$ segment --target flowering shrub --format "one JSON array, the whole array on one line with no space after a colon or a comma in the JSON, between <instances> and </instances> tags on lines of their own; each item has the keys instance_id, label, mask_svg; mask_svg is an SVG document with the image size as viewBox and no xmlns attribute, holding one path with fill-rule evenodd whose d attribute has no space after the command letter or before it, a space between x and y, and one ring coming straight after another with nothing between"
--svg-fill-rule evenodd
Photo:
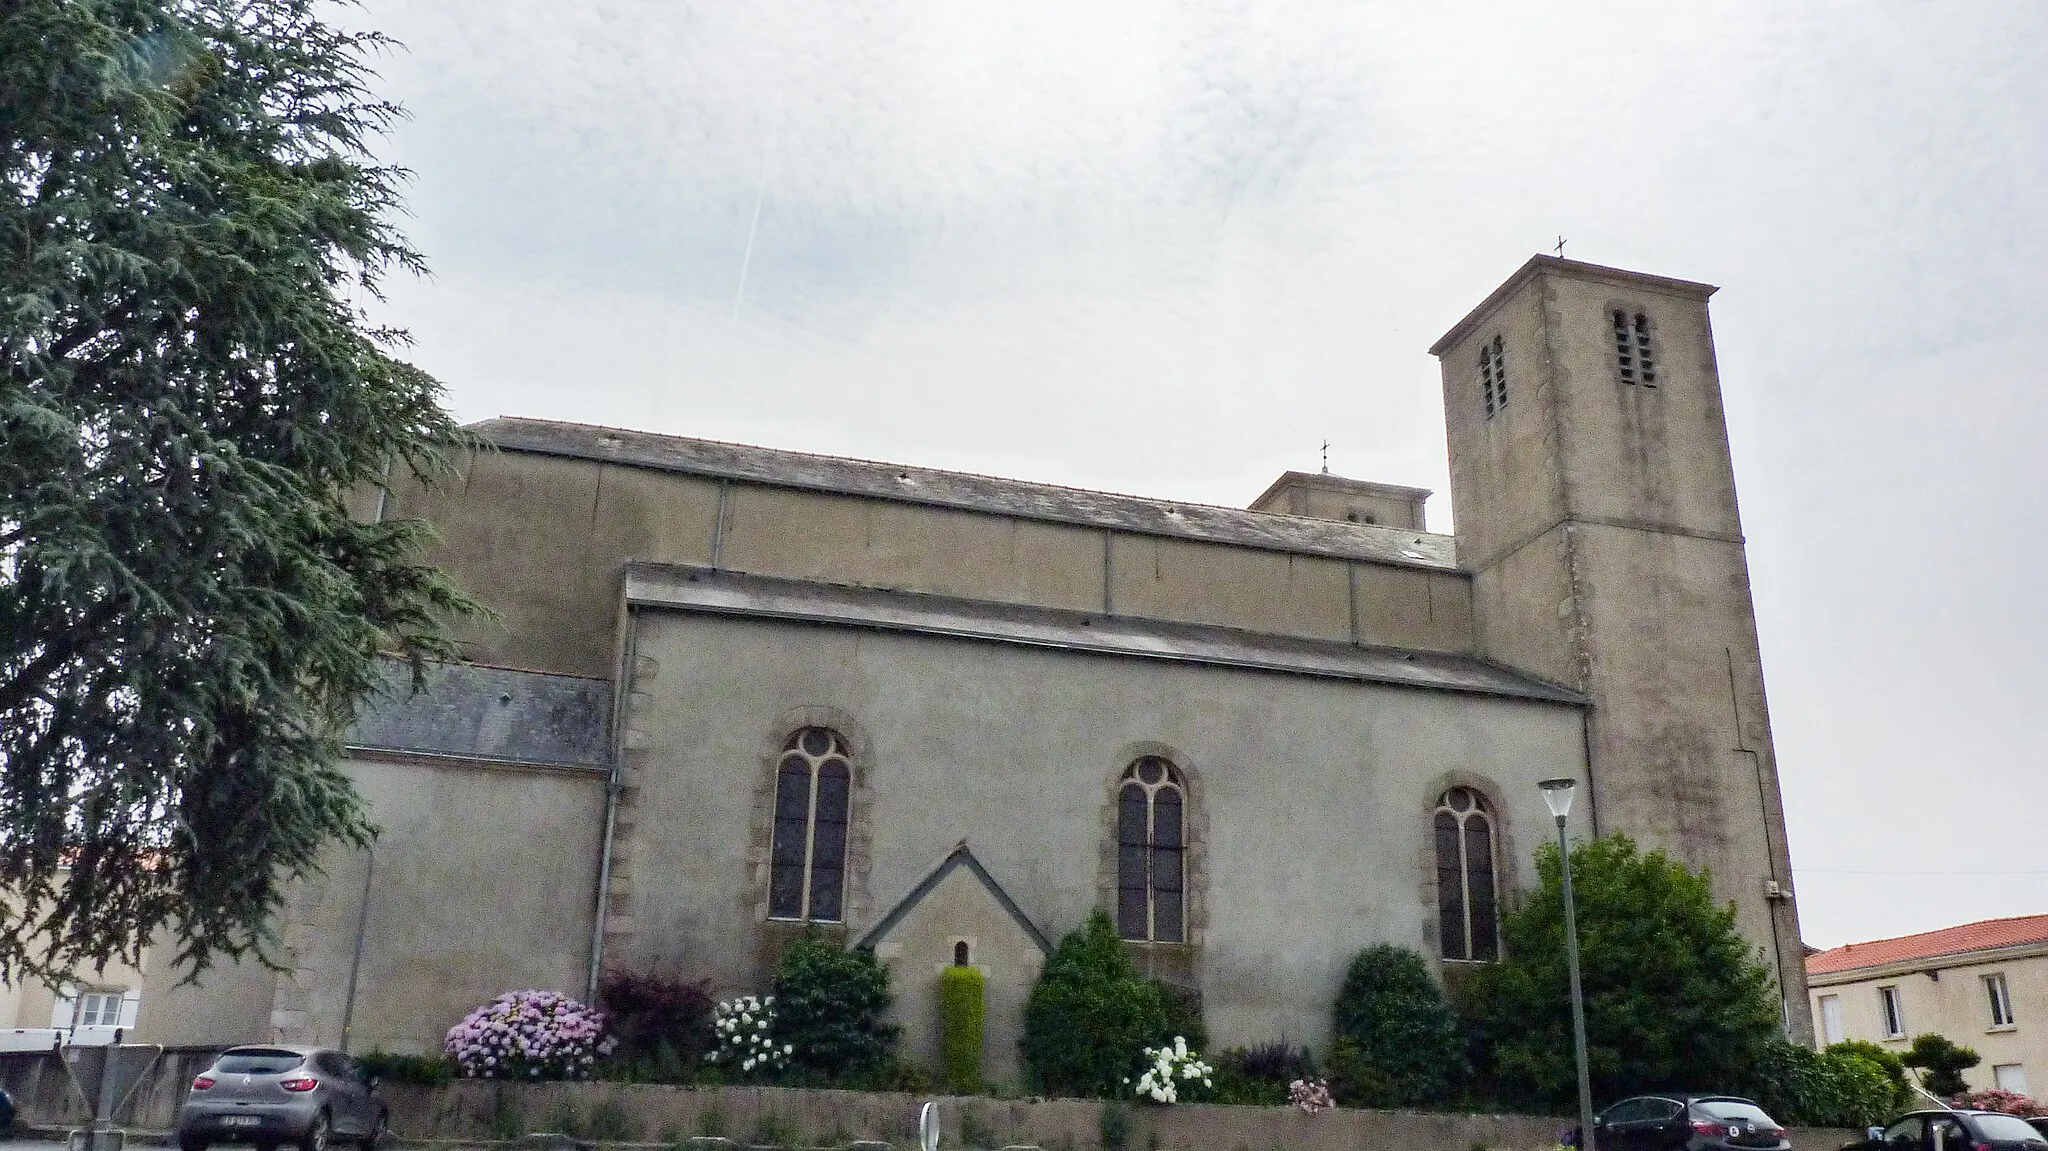
<instances>
[{"instance_id":1,"label":"flowering shrub","mask_svg":"<svg viewBox=\"0 0 2048 1151\"><path fill-rule=\"evenodd\" d=\"M714 1048L705 1055L707 1062L735 1068L742 1074L766 1073L783 1069L794 1050L793 1044L778 1044L773 1036L775 997L748 995L719 1003L713 1017Z\"/></svg>"},{"instance_id":2,"label":"flowering shrub","mask_svg":"<svg viewBox=\"0 0 2048 1151\"><path fill-rule=\"evenodd\" d=\"M1999 1112L2023 1118L2038 1117L2048 1113L2048 1109L2026 1095L2004 1089L1991 1088L1968 1093L1957 1097L1953 1102L1954 1107Z\"/></svg>"},{"instance_id":3,"label":"flowering shrub","mask_svg":"<svg viewBox=\"0 0 2048 1151\"><path fill-rule=\"evenodd\" d=\"M1319 1078L1310 1080L1294 1080L1289 1087L1289 1101L1307 1113L1313 1114L1332 1109L1334 1104L1327 1082Z\"/></svg>"},{"instance_id":4,"label":"flowering shrub","mask_svg":"<svg viewBox=\"0 0 2048 1151\"><path fill-rule=\"evenodd\" d=\"M548 1079L589 1078L596 1058L610 1054L615 1042L605 1034L606 1022L603 1012L549 990L511 991L476 1009L448 1031L443 1045L465 1078Z\"/></svg>"},{"instance_id":5,"label":"flowering shrub","mask_svg":"<svg viewBox=\"0 0 2048 1151\"><path fill-rule=\"evenodd\" d=\"M1178 1102L1182 1089L1192 1093L1197 1084L1203 1088L1213 1087L1213 1068L1189 1050L1184 1037L1176 1036L1173 1046L1143 1049L1148 1066L1136 1083L1135 1092L1140 1098L1148 1098L1157 1103L1169 1105Z\"/></svg>"}]
</instances>

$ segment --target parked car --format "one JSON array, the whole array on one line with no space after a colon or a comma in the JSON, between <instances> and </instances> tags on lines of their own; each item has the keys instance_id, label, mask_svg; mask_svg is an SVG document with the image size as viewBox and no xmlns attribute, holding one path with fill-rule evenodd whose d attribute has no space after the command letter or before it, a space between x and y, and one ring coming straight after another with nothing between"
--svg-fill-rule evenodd
<instances>
[{"instance_id":1,"label":"parked car","mask_svg":"<svg viewBox=\"0 0 2048 1151\"><path fill-rule=\"evenodd\" d=\"M1734 1096L1673 1093L1631 1097L1616 1102L1594 1117L1594 1132L1597 1151L1790 1151L1785 1129L1752 1101ZM1575 1146L1584 1146L1574 1130Z\"/></svg>"},{"instance_id":2,"label":"parked car","mask_svg":"<svg viewBox=\"0 0 2048 1151\"><path fill-rule=\"evenodd\" d=\"M195 1078L179 1113L177 1132L180 1151L203 1151L211 1143L246 1142L266 1151L291 1142L304 1151L326 1151L333 1141L351 1141L371 1151L388 1129L388 1108L373 1093L377 1082L344 1052L285 1046L245 1046L223 1051L206 1071Z\"/></svg>"},{"instance_id":3,"label":"parked car","mask_svg":"<svg viewBox=\"0 0 2048 1151\"><path fill-rule=\"evenodd\" d=\"M1944 1151L2035 1151L2048 1146L2048 1137L2024 1120L2003 1113L1969 1110L1944 1110L1933 1109L1904 1114L1885 1127L1868 1129L1866 1140L1845 1144L1842 1151L1935 1151L1937 1136Z\"/></svg>"}]
</instances>

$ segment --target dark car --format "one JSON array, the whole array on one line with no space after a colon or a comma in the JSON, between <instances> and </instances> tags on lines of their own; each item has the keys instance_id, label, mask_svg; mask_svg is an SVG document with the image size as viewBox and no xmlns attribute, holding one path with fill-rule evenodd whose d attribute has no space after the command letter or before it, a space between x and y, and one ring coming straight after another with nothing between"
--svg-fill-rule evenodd
<instances>
[{"instance_id":1,"label":"dark car","mask_svg":"<svg viewBox=\"0 0 2048 1151\"><path fill-rule=\"evenodd\" d=\"M1936 1151L1937 1145L1944 1151L2015 1151L2048 1147L2048 1138L2021 1119L2002 1113L1968 1110L1928 1110L1904 1114L1882 1129L1872 1128L1867 1139L1844 1145L1843 1151Z\"/></svg>"},{"instance_id":2,"label":"dark car","mask_svg":"<svg viewBox=\"0 0 2048 1151\"><path fill-rule=\"evenodd\" d=\"M1631 1097L1616 1102L1595 1117L1594 1130L1597 1151L1790 1151L1786 1130L1751 1100L1732 1096L1673 1093Z\"/></svg>"},{"instance_id":3,"label":"dark car","mask_svg":"<svg viewBox=\"0 0 2048 1151\"><path fill-rule=\"evenodd\" d=\"M235 1047L220 1054L207 1070L195 1078L178 1117L177 1132L180 1151L203 1151L211 1143L242 1142L267 1151L291 1142L305 1151L327 1151L331 1140L352 1141L371 1151L388 1128L388 1110L372 1092L376 1083L350 1056L338 1051L280 1046Z\"/></svg>"}]
</instances>

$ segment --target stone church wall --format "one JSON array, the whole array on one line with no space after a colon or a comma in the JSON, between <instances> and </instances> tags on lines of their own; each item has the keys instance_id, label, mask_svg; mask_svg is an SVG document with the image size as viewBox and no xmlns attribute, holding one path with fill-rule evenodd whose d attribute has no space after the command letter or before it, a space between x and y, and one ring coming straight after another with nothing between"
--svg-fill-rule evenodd
<instances>
[{"instance_id":1,"label":"stone church wall","mask_svg":"<svg viewBox=\"0 0 2048 1151\"><path fill-rule=\"evenodd\" d=\"M477 454L442 490L426 491L397 476L382 515L427 519L441 537L430 557L499 618L460 625L456 633L475 662L609 679L616 661L617 604L622 570L628 561L694 565L842 585L897 589L985 601L1213 624L1273 634L1460 653L1472 651L1471 579L1461 571L1336 558L735 481L512 450Z\"/></svg>"},{"instance_id":2,"label":"stone church wall","mask_svg":"<svg viewBox=\"0 0 2048 1151\"><path fill-rule=\"evenodd\" d=\"M1216 1046L1285 1039L1320 1044L1345 963L1358 948L1386 941L1434 954L1435 891L1429 814L1443 788L1462 782L1483 788L1503 817L1504 889L1533 883L1529 855L1550 826L1534 781L1583 771L1582 712L1569 706L916 635L640 609L630 719L632 834L633 883L624 898L631 927L609 954L636 967L668 967L710 979L720 992L760 987L774 940L764 912L773 766L784 737L804 724L831 724L853 743L856 775L847 928L854 938L912 888L963 838L1037 926L1056 939L1098 906L1114 906L1113 797L1119 773L1140 754L1168 755L1190 779L1190 943L1149 945L1162 972L1191 978L1201 989Z\"/></svg>"}]
</instances>

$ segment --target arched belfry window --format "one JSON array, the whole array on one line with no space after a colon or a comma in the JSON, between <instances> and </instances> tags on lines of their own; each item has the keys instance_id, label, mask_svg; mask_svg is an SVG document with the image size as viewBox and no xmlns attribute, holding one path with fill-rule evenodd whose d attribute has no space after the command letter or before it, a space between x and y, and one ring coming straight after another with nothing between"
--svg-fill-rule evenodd
<instances>
[{"instance_id":1,"label":"arched belfry window","mask_svg":"<svg viewBox=\"0 0 2048 1151\"><path fill-rule=\"evenodd\" d=\"M1123 774L1118 793L1118 925L1121 936L1132 941L1185 942L1186 892L1185 843L1186 787L1178 768L1160 756L1145 756L1132 763Z\"/></svg>"},{"instance_id":2,"label":"arched belfry window","mask_svg":"<svg viewBox=\"0 0 2048 1151\"><path fill-rule=\"evenodd\" d=\"M1492 961L1499 956L1497 885L1497 840L1495 819L1485 798L1474 788L1455 786L1441 795L1433 817L1442 958L1449 960Z\"/></svg>"},{"instance_id":3,"label":"arched belfry window","mask_svg":"<svg viewBox=\"0 0 2048 1151\"><path fill-rule=\"evenodd\" d=\"M777 919L835 922L842 920L852 771L846 740L837 732L825 727L806 727L790 736L778 761L771 861L769 915Z\"/></svg>"}]
</instances>

